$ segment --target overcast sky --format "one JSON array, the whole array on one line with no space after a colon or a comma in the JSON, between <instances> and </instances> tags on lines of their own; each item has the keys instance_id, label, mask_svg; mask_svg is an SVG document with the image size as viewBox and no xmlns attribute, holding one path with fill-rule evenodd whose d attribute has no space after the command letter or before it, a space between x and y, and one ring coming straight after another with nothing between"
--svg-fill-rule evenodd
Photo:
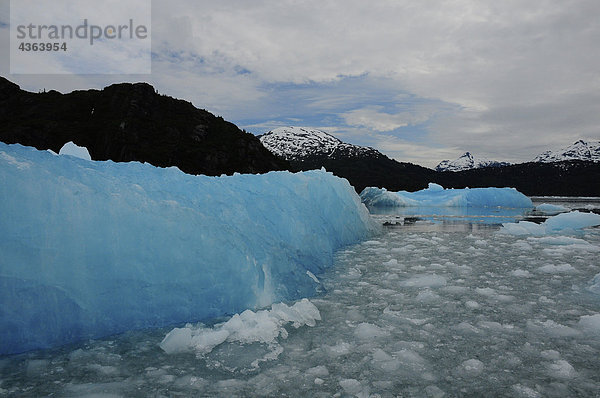
<instances>
[{"instance_id":1,"label":"overcast sky","mask_svg":"<svg viewBox=\"0 0 600 398\"><path fill-rule=\"evenodd\" d=\"M527 161L548 149L559 149L580 139L600 141L600 0L476 0L435 1L375 0L261 1L156 0L152 2L152 75L11 75L4 55L0 74L28 90L53 89L66 93L75 89L100 88L115 82L147 81L164 94L184 99L225 118L258 135L278 126L294 125L320 128L347 142L373 147L398 160L434 167L442 159L455 159L467 150L480 157L515 162ZM8 55L9 0L0 0L0 51Z\"/></svg>"}]
</instances>

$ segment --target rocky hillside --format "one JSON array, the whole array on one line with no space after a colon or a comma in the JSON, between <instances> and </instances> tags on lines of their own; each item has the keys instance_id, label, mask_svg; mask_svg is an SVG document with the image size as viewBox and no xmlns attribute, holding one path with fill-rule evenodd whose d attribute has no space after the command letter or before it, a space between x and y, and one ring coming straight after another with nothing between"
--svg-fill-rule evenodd
<instances>
[{"instance_id":1,"label":"rocky hillside","mask_svg":"<svg viewBox=\"0 0 600 398\"><path fill-rule=\"evenodd\" d=\"M242 131L233 124L204 110L196 108L189 102L158 94L153 87L145 83L131 83L115 84L100 90L77 91L67 94L51 91L43 93L33 93L24 91L18 86L0 77L0 140L6 143L17 143L58 152L65 143L72 141L78 145L86 147L94 160L139 161L163 167L176 166L186 173L213 175L239 173L259 173L289 168L289 164L268 151L254 135Z\"/></svg>"}]
</instances>

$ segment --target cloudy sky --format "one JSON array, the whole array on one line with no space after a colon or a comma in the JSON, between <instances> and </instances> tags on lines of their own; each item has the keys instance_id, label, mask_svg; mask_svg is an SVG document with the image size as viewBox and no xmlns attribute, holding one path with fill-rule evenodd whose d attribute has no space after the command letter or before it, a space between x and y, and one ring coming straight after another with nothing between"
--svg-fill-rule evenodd
<instances>
[{"instance_id":1,"label":"cloudy sky","mask_svg":"<svg viewBox=\"0 0 600 398\"><path fill-rule=\"evenodd\" d=\"M53 89L63 92L94 87L98 89L115 82L148 81L164 94L185 99L259 135L275 127L290 125L321 128L347 142L374 147L393 158L432 167L443 159L455 159L467 150L481 157L516 162L529 160L544 150L561 148L581 139L600 141L600 0L456 0L452 1L376 0L261 1L257 0L153 0L152 5L152 75L11 75L6 57L1 57L0 74L28 90ZM9 54L9 0L0 0L0 52Z\"/></svg>"}]
</instances>

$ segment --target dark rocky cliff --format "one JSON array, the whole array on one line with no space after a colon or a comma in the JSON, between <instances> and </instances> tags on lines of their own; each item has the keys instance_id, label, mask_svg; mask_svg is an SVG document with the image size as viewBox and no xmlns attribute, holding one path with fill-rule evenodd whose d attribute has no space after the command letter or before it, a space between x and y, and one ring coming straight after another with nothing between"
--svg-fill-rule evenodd
<instances>
[{"instance_id":1,"label":"dark rocky cliff","mask_svg":"<svg viewBox=\"0 0 600 398\"><path fill-rule=\"evenodd\" d=\"M290 168L289 164L270 153L254 135L242 131L233 124L215 116L206 110L197 109L189 102L158 94L153 87L145 83L131 83L115 84L100 90L75 91L67 94L52 91L41 93L31 93L22 90L16 85L0 76L0 140L6 143L17 143L58 152L65 143L72 141L81 146L86 146L93 160L134 161L147 162L159 167L176 166L186 173L213 175L239 173L259 173Z\"/></svg>"}]
</instances>

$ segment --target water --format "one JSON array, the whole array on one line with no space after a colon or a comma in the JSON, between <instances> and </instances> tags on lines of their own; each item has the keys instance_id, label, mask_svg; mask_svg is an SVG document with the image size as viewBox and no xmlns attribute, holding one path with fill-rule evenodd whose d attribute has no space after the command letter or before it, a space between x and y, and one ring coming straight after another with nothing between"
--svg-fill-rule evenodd
<instances>
[{"instance_id":1,"label":"water","mask_svg":"<svg viewBox=\"0 0 600 398\"><path fill-rule=\"evenodd\" d=\"M497 234L499 226L491 222L464 222L458 217L439 217L430 220L388 214L375 216L388 225L382 235L337 253L334 267L325 275L318 275L324 294L310 300L319 310L321 319L314 327L285 325L286 333L267 343L224 342L205 354L194 350L168 355L157 346L171 329L129 333L56 350L0 358L0 395L14 396L107 397L246 396L376 396L432 397L451 396L564 397L569 396L600 397L600 296L588 291L592 278L600 272L600 231L596 229L569 239L522 238ZM493 219L494 214L477 214Z\"/></svg>"}]
</instances>

